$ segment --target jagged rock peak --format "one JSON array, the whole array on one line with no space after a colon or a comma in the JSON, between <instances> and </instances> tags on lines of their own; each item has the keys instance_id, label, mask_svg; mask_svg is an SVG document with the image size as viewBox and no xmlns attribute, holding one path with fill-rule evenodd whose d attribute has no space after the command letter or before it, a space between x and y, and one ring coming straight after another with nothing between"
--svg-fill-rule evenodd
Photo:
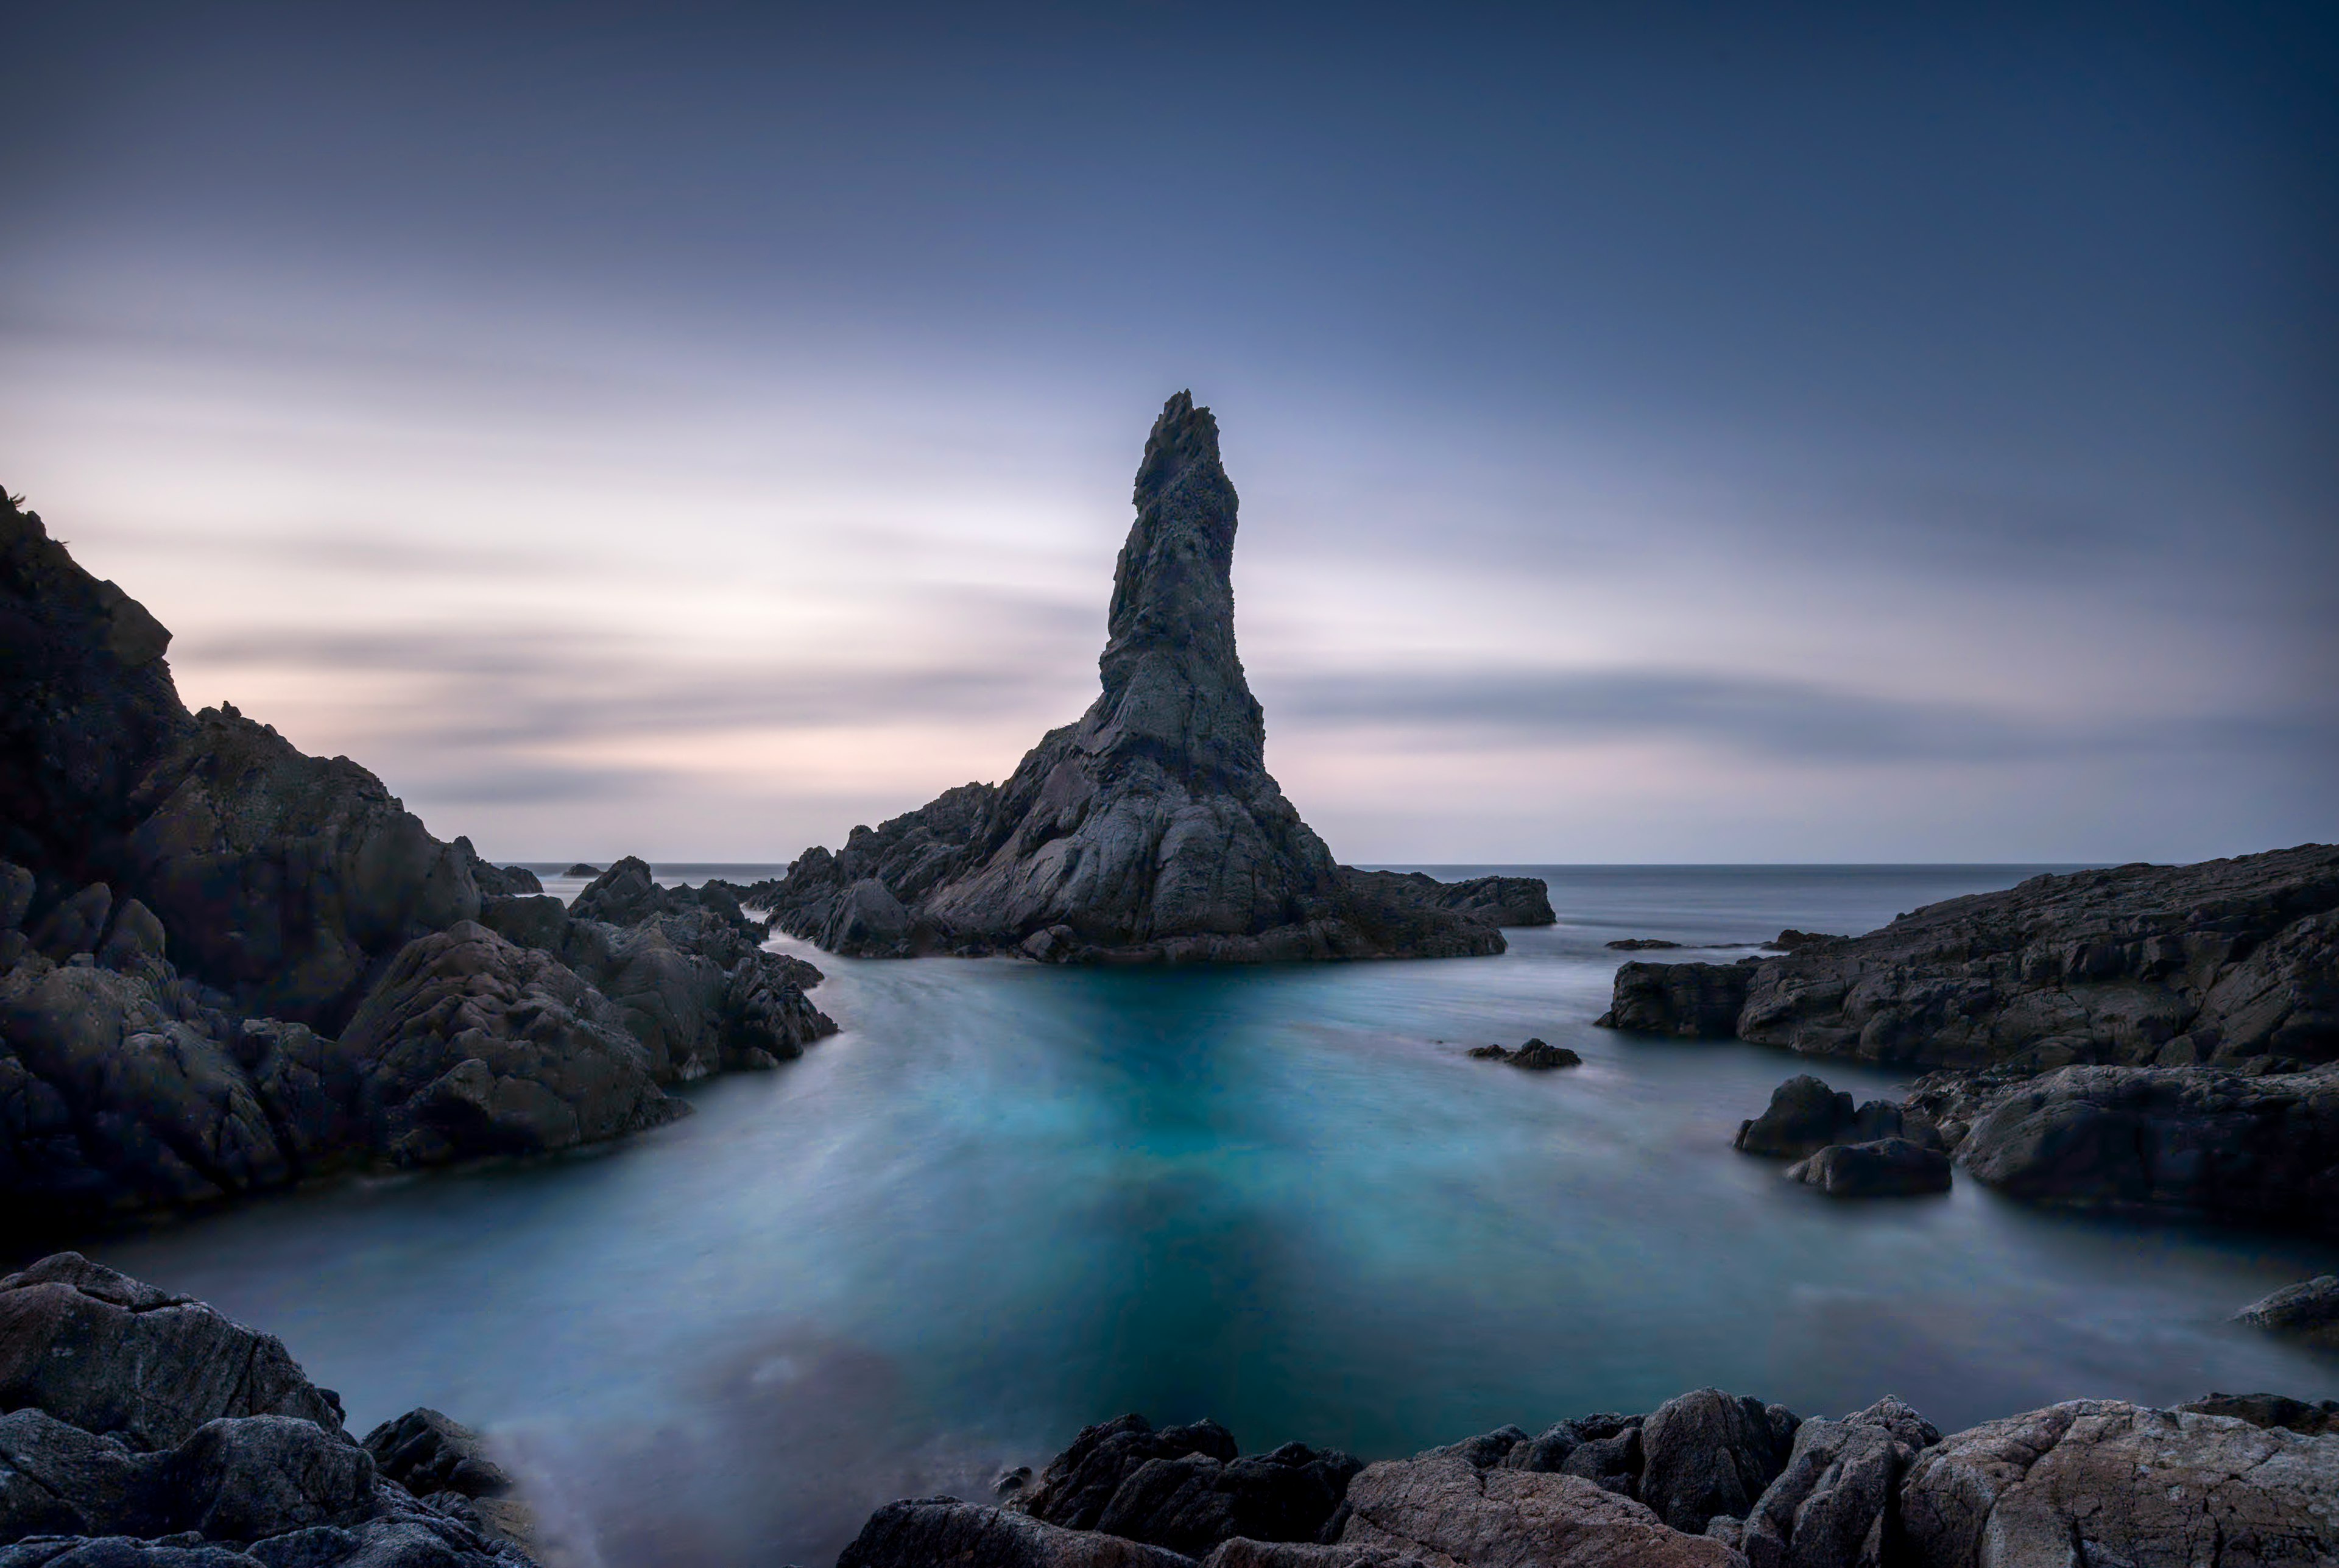
<instances>
[{"instance_id":1,"label":"jagged rock peak","mask_svg":"<svg viewBox=\"0 0 2339 1568\"><path fill-rule=\"evenodd\" d=\"M1084 749L1095 752L1143 748L1173 767L1244 773L1263 766L1264 717L1246 682L1236 646L1230 569L1239 500L1220 460L1216 420L1183 390L1169 399L1150 434L1132 491L1137 516L1117 561L1107 646L1100 658L1102 695L1085 720Z\"/></svg>"}]
</instances>

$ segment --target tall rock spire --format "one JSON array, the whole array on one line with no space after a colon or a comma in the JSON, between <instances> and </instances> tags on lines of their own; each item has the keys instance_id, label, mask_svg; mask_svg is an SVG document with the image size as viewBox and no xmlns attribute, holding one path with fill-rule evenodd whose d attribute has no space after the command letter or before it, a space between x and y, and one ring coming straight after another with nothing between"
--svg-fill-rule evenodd
<instances>
[{"instance_id":1,"label":"tall rock spire","mask_svg":"<svg viewBox=\"0 0 2339 1568\"><path fill-rule=\"evenodd\" d=\"M1044 960L1252 962L1289 959L1459 955L1501 952L1500 916L1551 920L1542 884L1512 878L1451 885L1340 868L1264 769L1264 715L1248 688L1236 647L1231 567L1239 498L1219 459L1217 421L1184 390L1168 399L1147 440L1131 496L1137 514L1117 561L1099 696L1078 722L1046 735L1002 785L966 784L873 831L857 829L841 852L806 851L771 898L783 928L838 951L872 954L1014 950Z\"/></svg>"}]
</instances>

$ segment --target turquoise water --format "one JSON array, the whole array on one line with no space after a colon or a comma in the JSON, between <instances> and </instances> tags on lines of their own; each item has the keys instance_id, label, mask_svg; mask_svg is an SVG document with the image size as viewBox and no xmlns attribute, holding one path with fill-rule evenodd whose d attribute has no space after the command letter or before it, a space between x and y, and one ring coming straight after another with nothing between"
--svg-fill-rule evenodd
<instances>
[{"instance_id":1,"label":"turquoise water","mask_svg":"<svg viewBox=\"0 0 2339 1568\"><path fill-rule=\"evenodd\" d=\"M363 1426L423 1403L494 1429L528 1473L566 1561L617 1564L825 1563L878 1500L942 1489L974 1495L999 1464L1042 1460L1083 1424L1132 1408L1164 1421L1216 1415L1252 1449L1295 1438L1387 1456L1514 1421L1531 1427L1595 1409L1638 1410L1705 1383L1827 1414L1897 1392L1947 1428L2081 1394L2171 1402L2215 1389L2339 1396L2339 1363L2224 1321L2266 1289L2334 1267L2334 1249L2311 1241L2030 1211L1964 1182L1946 1198L1832 1205L1728 1149L1730 1135L1801 1061L1762 1047L1666 1041L1594 1030L1624 934L1742 944L1792 927L1857 932L1947 894L2006 885L2038 867L1950 868L1542 868L1563 919L1492 960L1174 972L1061 971L1002 961L855 962L809 952L831 975L816 997L844 1031L776 1073L717 1080L691 1090L700 1114L611 1150L560 1160L340 1186L89 1247L96 1256L278 1333ZM1580 1050L1583 1068L1540 1076L1466 1059L1467 1046L1533 1035ZM1827 1062L1821 1075L1861 1096L1890 1089L1894 1075Z\"/></svg>"}]
</instances>

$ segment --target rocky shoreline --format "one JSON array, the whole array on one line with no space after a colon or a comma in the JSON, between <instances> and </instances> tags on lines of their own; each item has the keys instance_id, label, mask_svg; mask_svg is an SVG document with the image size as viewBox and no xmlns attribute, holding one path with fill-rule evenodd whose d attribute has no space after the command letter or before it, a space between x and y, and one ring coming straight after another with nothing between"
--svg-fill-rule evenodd
<instances>
[{"instance_id":1,"label":"rocky shoreline","mask_svg":"<svg viewBox=\"0 0 2339 1568\"><path fill-rule=\"evenodd\" d=\"M528 873L486 865L465 838L441 843L369 772L345 758L314 759L230 705L188 713L163 658L171 635L116 586L91 578L33 514L0 494L0 1236L13 1241L69 1236L135 1214L208 1204L348 1170L556 1151L663 1124L689 1109L667 1090L717 1071L770 1068L835 1030L804 993L822 978L811 964L762 950L767 929L723 884L662 890L639 860L620 861L567 908Z\"/></svg>"},{"instance_id":2,"label":"rocky shoreline","mask_svg":"<svg viewBox=\"0 0 2339 1568\"><path fill-rule=\"evenodd\" d=\"M1726 964L1630 962L1619 968L1603 1027L1688 1038L1735 1038L1817 1056L1928 1067L1900 1106L1832 1109L1834 1136L1799 1152L1831 1166L1891 1159L1916 1187L1879 1178L1874 1191L1939 1190L1951 1162L1989 1186L2034 1202L2180 1214L2329 1232L2339 1228L2339 847L2312 845L2184 867L2134 866L2034 878L2012 890L1944 901L1858 938L1783 933L1783 953ZM1826 1086L1810 1078L1791 1080L1749 1130L1759 1144L1800 1115L1808 1123ZM1883 1148L1892 1139L1933 1157Z\"/></svg>"},{"instance_id":3,"label":"rocky shoreline","mask_svg":"<svg viewBox=\"0 0 2339 1568\"><path fill-rule=\"evenodd\" d=\"M1220 460L1217 422L1184 391L1170 399L1150 433L1132 489L1137 516L1117 562L1098 697L1079 721L1046 734L1003 784L968 783L875 828L854 827L841 850L807 849L782 877L754 890L782 929L831 952L862 957L1012 953L1051 963L1220 963L1479 956L1505 952L1501 926L1553 923L1546 889L1538 879L1488 877L1449 885L1426 876L1341 867L1264 769L1265 720L1237 656L1230 573L1239 500Z\"/></svg>"},{"instance_id":4,"label":"rocky shoreline","mask_svg":"<svg viewBox=\"0 0 2339 1568\"><path fill-rule=\"evenodd\" d=\"M2114 1400L2073 1400L1945 1435L1896 1398L1832 1419L1705 1387L1643 1413L1581 1415L1531 1433L1511 1425L1406 1458L1371 1462L1298 1443L1250 1456L1214 1421L1160 1428L1133 1414L1086 1428L1042 1470L1003 1473L990 1504L934 1496L882 1505L838 1558L838 1568L2063 1568L2071 1563L2262 1565L2325 1563L2339 1555L2339 1403L2216 1394L2166 1411ZM530 1512L486 1442L439 1413L419 1408L353 1439L335 1394L312 1384L281 1343L202 1305L62 1252L0 1282L0 1568L532 1568Z\"/></svg>"}]
</instances>

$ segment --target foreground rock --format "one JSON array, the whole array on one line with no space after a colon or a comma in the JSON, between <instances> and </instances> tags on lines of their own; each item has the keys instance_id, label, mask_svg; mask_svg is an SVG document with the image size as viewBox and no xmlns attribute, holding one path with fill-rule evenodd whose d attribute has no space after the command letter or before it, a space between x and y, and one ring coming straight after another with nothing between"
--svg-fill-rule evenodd
<instances>
[{"instance_id":1,"label":"foreground rock","mask_svg":"<svg viewBox=\"0 0 2339 1568\"><path fill-rule=\"evenodd\" d=\"M509 1542L481 1527L460 1487L468 1482L488 1496L489 1463L475 1435L434 1413L420 1412L391 1425L407 1432L435 1422L438 1453L461 1448L466 1456L427 1480L448 1484L421 1499L343 1430L338 1397L311 1385L276 1339L232 1323L211 1309L66 1253L0 1280L0 1563L218 1568L527 1568L528 1558ZM406 1466L408 1478L425 1480L423 1468Z\"/></svg>"},{"instance_id":2,"label":"foreground rock","mask_svg":"<svg viewBox=\"0 0 2339 1568\"><path fill-rule=\"evenodd\" d=\"M1802 936L1787 954L1737 965L1627 964L1617 974L1609 1025L1654 1032L1740 1038L1810 1053L1963 1069L2010 1064L2034 1072L2073 1064L2181 1066L2265 1060L2315 1063L2339 1059L2339 847L2310 846L2180 867L2140 865L2034 878L2008 891L1949 900L1902 916L1880 930L1852 940Z\"/></svg>"},{"instance_id":3,"label":"foreground rock","mask_svg":"<svg viewBox=\"0 0 2339 1568\"><path fill-rule=\"evenodd\" d=\"M2235 1315L2237 1319L2274 1332L2295 1335L2311 1344L2339 1349L2339 1276L2326 1275L2275 1291Z\"/></svg>"},{"instance_id":4,"label":"foreground rock","mask_svg":"<svg viewBox=\"0 0 2339 1568\"><path fill-rule=\"evenodd\" d=\"M2331 1562L2339 1558L2339 1438L2302 1435L2213 1415L2153 1410L2117 1401L2073 1401L1957 1433L1917 1456L1901 1492L1901 1525L1914 1557L1929 1567L2038 1563L2216 1564L2218 1568Z\"/></svg>"},{"instance_id":5,"label":"foreground rock","mask_svg":"<svg viewBox=\"0 0 2339 1568\"><path fill-rule=\"evenodd\" d=\"M230 706L187 714L162 656L170 635L113 585L94 581L13 500L0 504L0 1239L43 1239L149 1209L213 1202L352 1166L429 1163L482 1153L538 1153L654 1125L686 1109L662 1089L725 1068L770 1067L834 1028L802 993L820 977L809 965L760 952L763 931L719 892L656 890L637 861L623 863L650 892L571 918L528 872L488 866L465 838L443 844L356 763L311 757Z\"/></svg>"},{"instance_id":6,"label":"foreground rock","mask_svg":"<svg viewBox=\"0 0 2339 1568\"><path fill-rule=\"evenodd\" d=\"M1864 1410L1837 1420L1813 1418L1796 1427L1785 1464L1742 1518L1709 1521L1709 1531L1741 1546L1752 1568L1873 1568L1891 1561L1899 1543L1899 1493L1915 1455L1940 1441L1939 1431L1903 1402L1888 1397Z\"/></svg>"},{"instance_id":7,"label":"foreground rock","mask_svg":"<svg viewBox=\"0 0 2339 1568\"><path fill-rule=\"evenodd\" d=\"M962 1568L1191 1568L1192 1559L1179 1553L1106 1534L1068 1529L1002 1508L968 1504L950 1496L892 1503L878 1510L837 1559L837 1568L927 1568L943 1563Z\"/></svg>"},{"instance_id":8,"label":"foreground rock","mask_svg":"<svg viewBox=\"0 0 2339 1568\"><path fill-rule=\"evenodd\" d=\"M1672 1530L1649 1508L1576 1475L1504 1469L1480 1470L1456 1457L1378 1463L1365 1469L1349 1486L1350 1511L1340 1544L1377 1548L1427 1563L1547 1568L1726 1568L1745 1560L1721 1541Z\"/></svg>"},{"instance_id":9,"label":"foreground rock","mask_svg":"<svg viewBox=\"0 0 2339 1568\"><path fill-rule=\"evenodd\" d=\"M1479 955L1505 950L1498 925L1552 919L1542 884L1502 877L1449 885L1421 876L1340 868L1264 770L1264 720L1237 656L1230 576L1238 498L1219 460L1216 421L1184 392L1170 400L1150 435L1133 491L1138 516L1118 559L1099 698L1078 722L1046 735L1003 784L968 784L875 829L855 828L841 851L807 850L782 881L755 892L783 929L834 952L865 956L1014 952L1046 962L1236 962Z\"/></svg>"},{"instance_id":10,"label":"foreground rock","mask_svg":"<svg viewBox=\"0 0 2339 1568\"><path fill-rule=\"evenodd\" d=\"M1763 1115L1742 1123L1732 1147L1748 1154L1794 1159L1811 1156L1833 1144L1867 1142L1899 1136L1905 1130L1902 1107L1890 1101L1872 1100L1855 1107L1850 1093L1833 1090L1820 1078L1801 1074L1780 1084Z\"/></svg>"}]
</instances>

